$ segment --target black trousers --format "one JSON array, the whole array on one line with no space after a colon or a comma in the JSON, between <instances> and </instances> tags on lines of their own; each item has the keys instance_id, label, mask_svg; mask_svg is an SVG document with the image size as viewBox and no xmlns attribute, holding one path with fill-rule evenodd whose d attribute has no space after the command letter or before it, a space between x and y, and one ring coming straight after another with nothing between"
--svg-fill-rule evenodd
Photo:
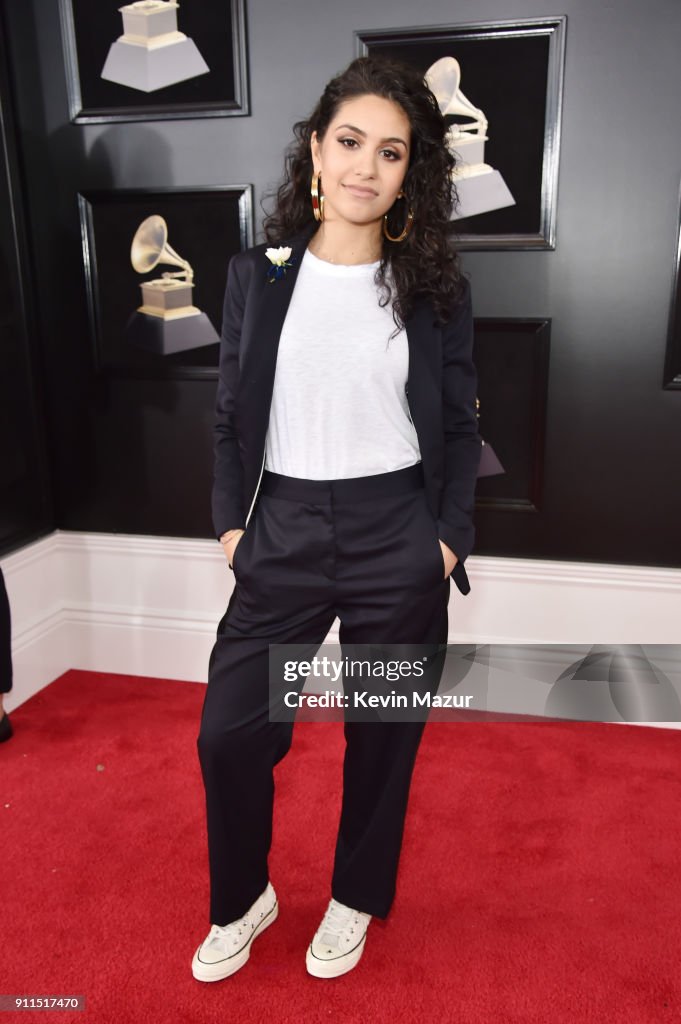
<instances>
[{"instance_id":1,"label":"black trousers","mask_svg":"<svg viewBox=\"0 0 681 1024\"><path fill-rule=\"evenodd\" d=\"M304 644L307 658L315 656L337 615L342 657L356 644L396 644L404 657L411 643L446 650L450 580L445 577L436 521L427 504L420 462L405 469L378 475L328 481L294 478L264 471L256 508L235 551L233 563L236 585L218 629L211 657L197 745L206 797L210 886L210 923L224 925L242 916L267 885L274 796L273 768L291 747L293 722L273 721L269 709L269 644ZM393 900L412 772L425 721L349 721L346 715L342 805L331 886L332 897L356 909L385 919ZM442 668L429 679L428 689L436 692Z\"/></svg>"}]
</instances>

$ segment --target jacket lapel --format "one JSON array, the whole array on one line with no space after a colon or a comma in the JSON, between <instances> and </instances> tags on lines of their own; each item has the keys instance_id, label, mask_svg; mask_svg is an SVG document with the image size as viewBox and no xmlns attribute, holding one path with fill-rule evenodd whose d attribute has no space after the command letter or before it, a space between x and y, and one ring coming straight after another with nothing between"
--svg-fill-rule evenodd
<instances>
[{"instance_id":1,"label":"jacket lapel","mask_svg":"<svg viewBox=\"0 0 681 1024\"><path fill-rule=\"evenodd\" d=\"M424 419L432 406L434 377L433 360L435 355L432 330L433 316L430 306L425 301L417 301L411 315L406 319L405 326L409 355L408 382L408 400L413 421L418 433L425 426Z\"/></svg>"},{"instance_id":2,"label":"jacket lapel","mask_svg":"<svg viewBox=\"0 0 681 1024\"><path fill-rule=\"evenodd\" d=\"M280 278L269 281L271 264L265 256L265 248L260 249L259 264L254 269L254 286L257 311L246 336L242 337L245 353L240 367L239 386L236 401L236 411L242 437L249 439L248 446L258 453L253 461L254 479L245 481L248 494L254 491L264 454L273 390L280 336L299 270L310 235L294 237L288 244L292 250L290 260L292 264Z\"/></svg>"},{"instance_id":3,"label":"jacket lapel","mask_svg":"<svg viewBox=\"0 0 681 1024\"><path fill-rule=\"evenodd\" d=\"M269 277L272 266L263 253L261 266L255 268L258 311L247 340L247 348L241 368L241 377L245 391L262 395L272 392L280 335L289 306L300 267L310 235L302 234L285 243L292 248L290 260L292 264L281 277L270 282Z\"/></svg>"},{"instance_id":4,"label":"jacket lapel","mask_svg":"<svg viewBox=\"0 0 681 1024\"><path fill-rule=\"evenodd\" d=\"M443 436L441 394L441 334L435 327L432 307L426 300L417 301L411 316L407 318L405 325L409 350L408 393L407 397L411 416L417 434L426 483L427 496L433 515L438 516L439 490L442 485Z\"/></svg>"}]
</instances>

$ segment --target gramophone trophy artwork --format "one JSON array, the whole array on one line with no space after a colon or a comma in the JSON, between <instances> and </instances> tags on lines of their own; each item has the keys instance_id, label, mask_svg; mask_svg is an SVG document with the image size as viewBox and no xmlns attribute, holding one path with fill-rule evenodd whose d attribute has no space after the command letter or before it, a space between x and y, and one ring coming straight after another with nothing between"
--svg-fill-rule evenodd
<instances>
[{"instance_id":1,"label":"gramophone trophy artwork","mask_svg":"<svg viewBox=\"0 0 681 1024\"><path fill-rule=\"evenodd\" d=\"M179 256L168 243L168 229L165 219L158 214L146 218L137 229L132 242L130 257L133 268L140 274L150 273L158 264L179 266L182 270L162 273L161 277L141 282L142 304L131 316L126 327L127 337L130 343L160 355L168 355L217 343L219 338L207 315L193 304L194 272L188 261Z\"/></svg>"},{"instance_id":2,"label":"gramophone trophy artwork","mask_svg":"<svg viewBox=\"0 0 681 1024\"><path fill-rule=\"evenodd\" d=\"M443 116L462 115L471 119L468 123L455 123L449 128L447 138L449 148L458 160L453 175L459 199L459 208L452 213L451 220L457 220L515 205L515 201L500 172L484 162L485 144L488 140L488 122L483 111L473 105L460 90L461 70L459 63L454 57L443 57L430 66L425 76L426 82L436 98Z\"/></svg>"},{"instance_id":3,"label":"gramophone trophy artwork","mask_svg":"<svg viewBox=\"0 0 681 1024\"><path fill-rule=\"evenodd\" d=\"M206 73L210 70L193 41L177 28L178 3L173 0L136 0L118 9L123 18L123 33L111 46L100 78L144 92L152 92Z\"/></svg>"}]
</instances>

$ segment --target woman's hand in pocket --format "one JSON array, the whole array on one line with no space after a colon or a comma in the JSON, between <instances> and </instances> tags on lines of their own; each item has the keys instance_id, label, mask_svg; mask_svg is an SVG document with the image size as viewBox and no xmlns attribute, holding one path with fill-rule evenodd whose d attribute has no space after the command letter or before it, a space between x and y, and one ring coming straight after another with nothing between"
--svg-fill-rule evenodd
<instances>
[{"instance_id":1,"label":"woman's hand in pocket","mask_svg":"<svg viewBox=\"0 0 681 1024\"><path fill-rule=\"evenodd\" d=\"M458 561L458 557L441 539L439 540L444 562L444 579L448 578L456 565Z\"/></svg>"},{"instance_id":2,"label":"woman's hand in pocket","mask_svg":"<svg viewBox=\"0 0 681 1024\"><path fill-rule=\"evenodd\" d=\"M237 530L227 539L221 542L225 553L229 567L232 568L235 551L241 538L245 532L245 530Z\"/></svg>"}]
</instances>

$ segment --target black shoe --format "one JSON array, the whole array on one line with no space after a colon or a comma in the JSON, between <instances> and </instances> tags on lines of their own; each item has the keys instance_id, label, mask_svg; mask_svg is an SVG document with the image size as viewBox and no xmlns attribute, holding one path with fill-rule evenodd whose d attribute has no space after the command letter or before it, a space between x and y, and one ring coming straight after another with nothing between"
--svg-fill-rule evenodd
<instances>
[{"instance_id":1,"label":"black shoe","mask_svg":"<svg viewBox=\"0 0 681 1024\"><path fill-rule=\"evenodd\" d=\"M0 718L0 742L8 740L13 734L13 729L8 715L5 711L1 720Z\"/></svg>"}]
</instances>

